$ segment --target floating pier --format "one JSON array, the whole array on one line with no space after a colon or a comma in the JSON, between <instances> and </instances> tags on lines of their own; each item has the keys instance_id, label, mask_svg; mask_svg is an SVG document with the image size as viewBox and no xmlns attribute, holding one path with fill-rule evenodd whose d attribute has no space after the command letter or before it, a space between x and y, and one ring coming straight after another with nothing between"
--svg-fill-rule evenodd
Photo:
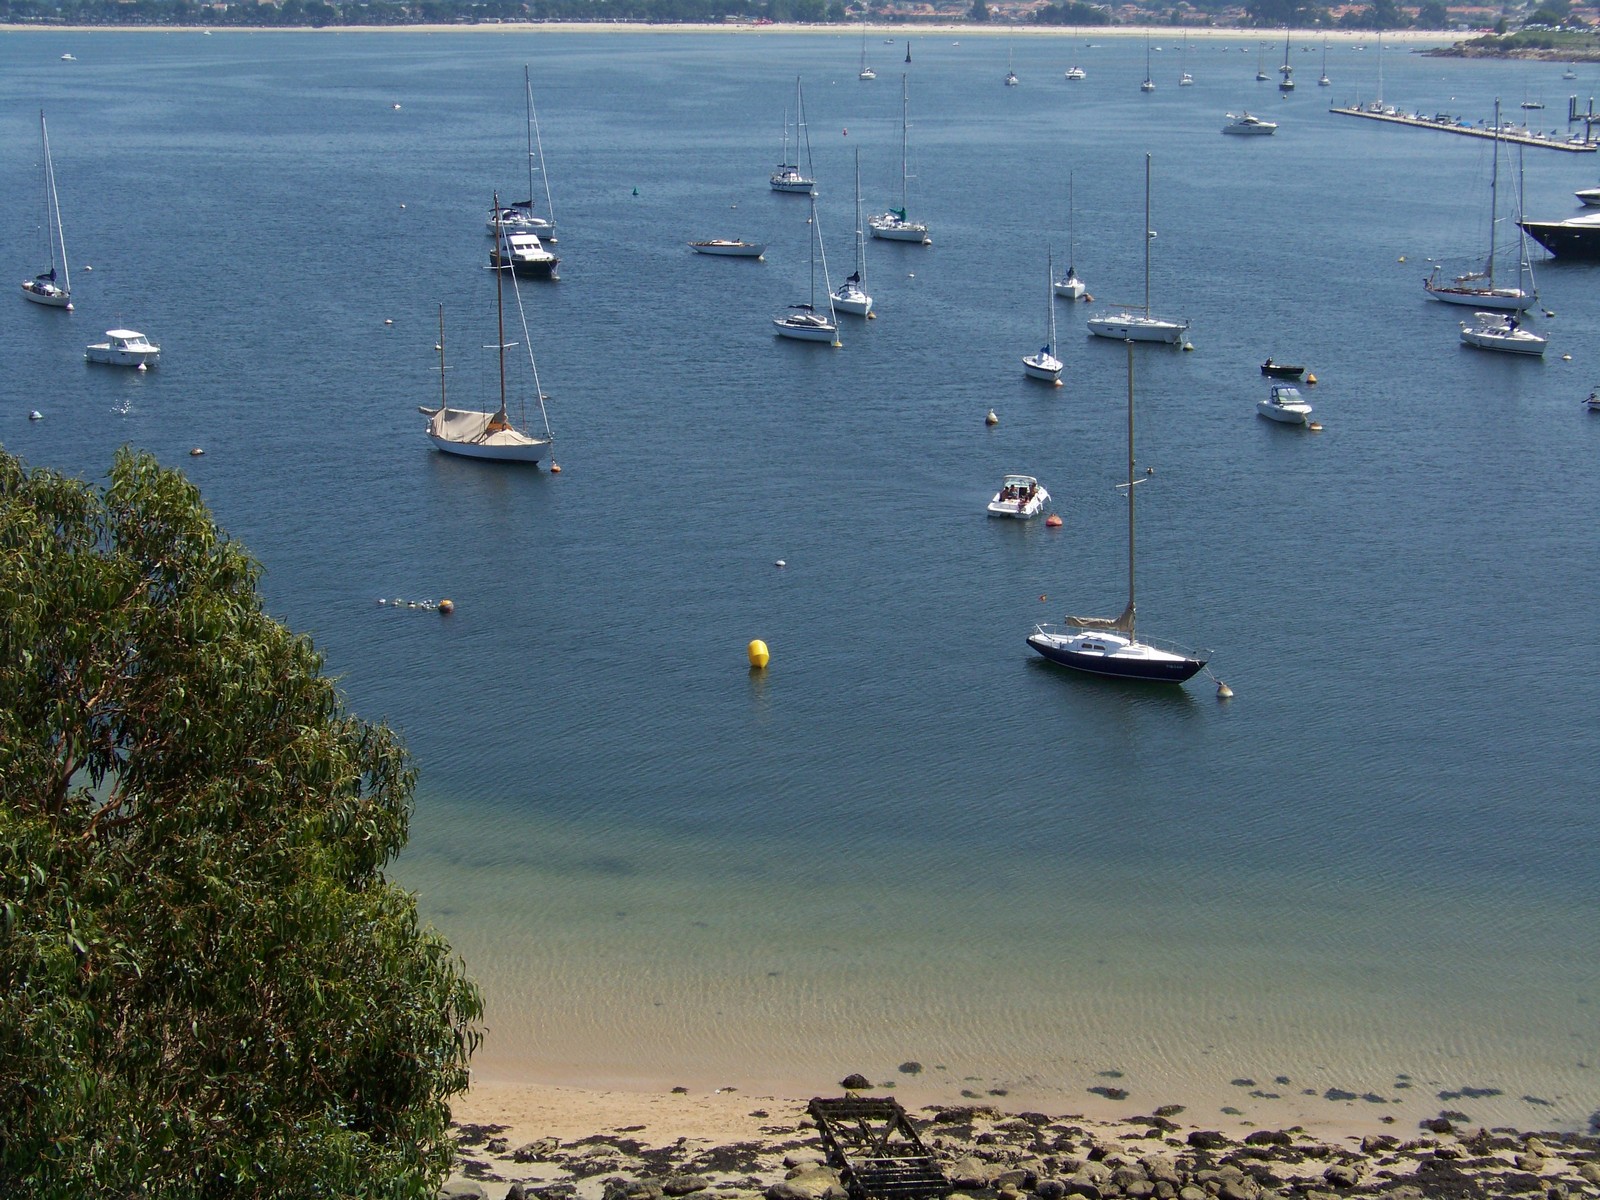
<instances>
[{"instance_id":1,"label":"floating pier","mask_svg":"<svg viewBox=\"0 0 1600 1200\"><path fill-rule=\"evenodd\" d=\"M1404 114L1394 110L1360 107L1334 107L1328 110L1336 114L1352 116L1415 128L1428 129L1472 137L1498 140L1507 144L1550 149L1576 153L1593 153L1600 148L1600 143L1579 138L1558 139L1523 129L1509 129L1502 127L1497 134L1493 128L1463 124L1453 117L1426 117Z\"/></svg>"}]
</instances>

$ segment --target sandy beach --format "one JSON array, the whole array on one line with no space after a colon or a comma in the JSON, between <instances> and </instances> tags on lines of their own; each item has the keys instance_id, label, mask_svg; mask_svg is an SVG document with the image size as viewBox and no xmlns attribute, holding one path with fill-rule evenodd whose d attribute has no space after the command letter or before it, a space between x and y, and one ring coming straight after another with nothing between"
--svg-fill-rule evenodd
<instances>
[{"instance_id":1,"label":"sandy beach","mask_svg":"<svg viewBox=\"0 0 1600 1200\"><path fill-rule=\"evenodd\" d=\"M1177 1107L1132 1111L1121 1117L1013 1111L996 1102L914 1106L891 1089L844 1090L848 1077L825 1096L857 1095L899 1099L956 1194L1058 1200L1066 1196L1252 1200L1278 1195L1382 1194L1398 1198L1539 1195L1559 1198L1600 1195L1600 1136L1482 1128L1461 1111L1443 1109L1437 1117L1376 1133L1293 1125L1244 1128L1192 1123ZM527 1085L479 1084L454 1107L459 1161L442 1195L647 1200L697 1193L760 1196L768 1200L843 1200L838 1163L829 1164L806 1098L747 1095L730 1088L695 1094L682 1089L650 1094Z\"/></svg>"}]
</instances>

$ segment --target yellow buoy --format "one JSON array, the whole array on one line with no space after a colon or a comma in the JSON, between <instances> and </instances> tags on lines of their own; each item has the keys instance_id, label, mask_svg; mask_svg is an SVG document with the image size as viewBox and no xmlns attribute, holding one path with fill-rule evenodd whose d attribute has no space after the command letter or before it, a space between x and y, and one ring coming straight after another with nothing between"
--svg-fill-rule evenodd
<instances>
[{"instance_id":1,"label":"yellow buoy","mask_svg":"<svg viewBox=\"0 0 1600 1200\"><path fill-rule=\"evenodd\" d=\"M1230 699L1233 695L1232 690L1226 683L1218 680L1217 697L1220 699Z\"/></svg>"},{"instance_id":2,"label":"yellow buoy","mask_svg":"<svg viewBox=\"0 0 1600 1200\"><path fill-rule=\"evenodd\" d=\"M1183 344L1182 349L1187 352L1191 352L1195 349L1193 343L1187 341Z\"/></svg>"},{"instance_id":3,"label":"yellow buoy","mask_svg":"<svg viewBox=\"0 0 1600 1200\"><path fill-rule=\"evenodd\" d=\"M992 408L987 414L985 420L985 425L992 426L999 424L999 418Z\"/></svg>"},{"instance_id":4,"label":"yellow buoy","mask_svg":"<svg viewBox=\"0 0 1600 1200\"><path fill-rule=\"evenodd\" d=\"M436 609L442 614L447 615L453 613L455 607L453 601L448 598L440 599Z\"/></svg>"},{"instance_id":5,"label":"yellow buoy","mask_svg":"<svg viewBox=\"0 0 1600 1200\"><path fill-rule=\"evenodd\" d=\"M1307 385L1316 385L1318 381L1314 373L1308 373L1306 376L1305 381Z\"/></svg>"},{"instance_id":6,"label":"yellow buoy","mask_svg":"<svg viewBox=\"0 0 1600 1200\"><path fill-rule=\"evenodd\" d=\"M754 639L748 644L747 653L750 666L756 669L764 669L768 664L770 660L769 650L765 642L759 639Z\"/></svg>"},{"instance_id":7,"label":"yellow buoy","mask_svg":"<svg viewBox=\"0 0 1600 1200\"><path fill-rule=\"evenodd\" d=\"M1398 263L1406 263L1406 256L1402 255L1398 259Z\"/></svg>"},{"instance_id":8,"label":"yellow buoy","mask_svg":"<svg viewBox=\"0 0 1600 1200\"><path fill-rule=\"evenodd\" d=\"M1324 429L1320 422L1312 421L1308 423L1308 429L1313 432L1320 432Z\"/></svg>"}]
</instances>

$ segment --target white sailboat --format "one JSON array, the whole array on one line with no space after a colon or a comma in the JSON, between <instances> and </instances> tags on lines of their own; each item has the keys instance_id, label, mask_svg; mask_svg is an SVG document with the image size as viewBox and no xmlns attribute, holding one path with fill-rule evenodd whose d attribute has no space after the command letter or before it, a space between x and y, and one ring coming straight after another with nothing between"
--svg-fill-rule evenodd
<instances>
[{"instance_id":1,"label":"white sailboat","mask_svg":"<svg viewBox=\"0 0 1600 1200\"><path fill-rule=\"evenodd\" d=\"M782 155L780 163L770 178L771 189L776 192L813 194L814 186L808 130L803 105L803 96L800 77L796 78L796 115L795 138L795 150L798 158L803 140L807 167L803 172L798 163L790 161L788 144L789 124L787 112L785 118Z\"/></svg>"},{"instance_id":2,"label":"white sailboat","mask_svg":"<svg viewBox=\"0 0 1600 1200\"><path fill-rule=\"evenodd\" d=\"M1025 356L1022 360L1025 374L1029 377L1059 384L1063 365L1056 355L1056 331L1054 293L1053 252L1047 255L1047 276L1046 299L1047 316L1046 329L1046 342L1036 354Z\"/></svg>"},{"instance_id":3,"label":"white sailboat","mask_svg":"<svg viewBox=\"0 0 1600 1200\"><path fill-rule=\"evenodd\" d=\"M872 298L866 289L865 235L863 226L859 166L859 148L855 153L855 271L833 292L832 303L835 311L864 317L872 315Z\"/></svg>"},{"instance_id":4,"label":"white sailboat","mask_svg":"<svg viewBox=\"0 0 1600 1200\"><path fill-rule=\"evenodd\" d=\"M552 200L542 152L542 141L532 95L530 69L525 65L525 81L528 181L528 200L519 201L489 214L486 224L488 234L531 232L543 242L555 244L556 240ZM537 216L534 201L536 172L544 187L546 216Z\"/></svg>"},{"instance_id":5,"label":"white sailboat","mask_svg":"<svg viewBox=\"0 0 1600 1200\"><path fill-rule=\"evenodd\" d=\"M1089 332L1097 336L1126 340L1149 341L1176 344L1189 327L1188 319L1167 319L1154 316L1150 310L1150 243L1156 236L1150 225L1151 157L1147 152L1145 179L1144 300L1142 307L1126 306L1119 310L1095 316L1088 321Z\"/></svg>"},{"instance_id":6,"label":"white sailboat","mask_svg":"<svg viewBox=\"0 0 1600 1200\"><path fill-rule=\"evenodd\" d=\"M1327 38L1325 34L1323 49L1321 73L1317 81L1318 87L1326 87L1331 86L1331 80L1328 75L1326 69L1327 55Z\"/></svg>"},{"instance_id":7,"label":"white sailboat","mask_svg":"<svg viewBox=\"0 0 1600 1200\"><path fill-rule=\"evenodd\" d=\"M1474 323L1461 322L1461 343L1481 349L1543 357L1547 346L1547 338L1521 327L1514 312L1490 311L1474 313Z\"/></svg>"},{"instance_id":8,"label":"white sailboat","mask_svg":"<svg viewBox=\"0 0 1600 1200\"><path fill-rule=\"evenodd\" d=\"M45 217L45 234L50 262L49 269L21 283L24 298L38 304L72 311L70 275L45 117L41 109L40 118L43 152L43 170ZM59 251L59 275L57 256Z\"/></svg>"},{"instance_id":9,"label":"white sailboat","mask_svg":"<svg viewBox=\"0 0 1600 1200\"><path fill-rule=\"evenodd\" d=\"M1432 273L1424 279L1424 287L1430 297L1448 303L1496 311L1524 311L1533 305L1538 296L1532 278L1532 268L1525 251L1525 240L1520 228L1517 247L1518 269L1517 286L1497 285L1495 279L1497 251L1496 228L1500 220L1497 196L1499 187L1498 170L1500 136L1500 106L1497 98L1494 110L1493 160L1490 187L1491 199L1488 253L1482 270L1465 273L1448 282L1442 279L1442 268L1436 265Z\"/></svg>"},{"instance_id":10,"label":"white sailboat","mask_svg":"<svg viewBox=\"0 0 1600 1200\"><path fill-rule=\"evenodd\" d=\"M515 274L495 269L499 392L499 405L494 412L458 409L448 405L445 384L443 310L441 305L439 319L440 403L437 407L419 406L419 411L428 418L425 434L438 450L454 455L495 461L537 464L550 449L553 440ZM518 343L507 343L504 332L504 280L510 276L528 355L536 399L543 426L543 438L532 433L522 411L514 422L508 410L506 352ZM519 402L518 409L525 410L525 404Z\"/></svg>"},{"instance_id":11,"label":"white sailboat","mask_svg":"<svg viewBox=\"0 0 1600 1200\"><path fill-rule=\"evenodd\" d=\"M1267 81L1269 77L1264 69L1264 43L1258 42L1258 70L1255 77L1258 82L1263 81Z\"/></svg>"},{"instance_id":12,"label":"white sailboat","mask_svg":"<svg viewBox=\"0 0 1600 1200\"><path fill-rule=\"evenodd\" d=\"M1127 499L1127 600L1125 610L1116 618L1064 616L1062 626L1039 624L1027 638L1028 645L1051 662L1093 675L1134 681L1182 683L1205 667L1210 654L1137 636L1135 624L1135 488L1154 473L1148 469L1144 478L1135 478L1133 346L1128 342L1127 429L1128 459L1126 484L1117 485Z\"/></svg>"},{"instance_id":13,"label":"white sailboat","mask_svg":"<svg viewBox=\"0 0 1600 1200\"><path fill-rule=\"evenodd\" d=\"M1018 86L1020 81L1013 68L1012 59L1012 49L1008 44L1008 70L1004 80L1005 86L1010 87Z\"/></svg>"},{"instance_id":14,"label":"white sailboat","mask_svg":"<svg viewBox=\"0 0 1600 1200\"><path fill-rule=\"evenodd\" d=\"M1076 276L1074 264L1075 254L1075 235L1074 231L1075 215L1073 192L1073 173L1069 172L1068 207L1068 228L1069 264L1065 275L1053 282L1054 294L1075 301L1084 298L1087 294L1086 286L1080 278Z\"/></svg>"},{"instance_id":15,"label":"white sailboat","mask_svg":"<svg viewBox=\"0 0 1600 1200\"><path fill-rule=\"evenodd\" d=\"M1081 67L1075 63L1065 71L1065 79L1069 81L1080 81L1086 78L1086 71ZM1077 35L1077 30L1074 28L1072 40L1076 45Z\"/></svg>"},{"instance_id":16,"label":"white sailboat","mask_svg":"<svg viewBox=\"0 0 1600 1200\"><path fill-rule=\"evenodd\" d=\"M1183 34L1181 69L1179 83L1179 87L1193 86L1194 81L1192 76L1187 70L1187 32Z\"/></svg>"},{"instance_id":17,"label":"white sailboat","mask_svg":"<svg viewBox=\"0 0 1600 1200\"><path fill-rule=\"evenodd\" d=\"M823 316L815 307L817 258L821 242L816 215L815 194L811 198L811 210L809 226L810 246L810 289L808 303L792 306L786 315L774 319L775 332L780 336L798 340L827 342L835 346L840 345L837 336L837 323L833 308L832 295L827 283L825 252L823 250L824 292L829 298L827 317Z\"/></svg>"},{"instance_id":18,"label":"white sailboat","mask_svg":"<svg viewBox=\"0 0 1600 1200\"><path fill-rule=\"evenodd\" d=\"M1286 27L1284 63L1279 67L1280 80L1278 87L1281 92L1287 93L1295 90L1295 84L1292 76L1293 68L1289 60L1290 44L1290 31Z\"/></svg>"},{"instance_id":19,"label":"white sailboat","mask_svg":"<svg viewBox=\"0 0 1600 1200\"><path fill-rule=\"evenodd\" d=\"M907 147L908 105L907 76L902 73L902 183L901 206L870 218L869 225L873 237L889 240L917 242L923 244L930 244L927 225L909 220L907 195L908 185Z\"/></svg>"},{"instance_id":20,"label":"white sailboat","mask_svg":"<svg viewBox=\"0 0 1600 1200\"><path fill-rule=\"evenodd\" d=\"M876 80L876 71L867 64L867 32L865 22L863 20L860 68L858 74L858 80L867 81Z\"/></svg>"},{"instance_id":21,"label":"white sailboat","mask_svg":"<svg viewBox=\"0 0 1600 1200\"><path fill-rule=\"evenodd\" d=\"M1156 90L1156 86L1151 75L1150 62L1150 40L1147 34L1146 41L1146 75L1140 86L1141 92L1146 93L1150 93Z\"/></svg>"}]
</instances>

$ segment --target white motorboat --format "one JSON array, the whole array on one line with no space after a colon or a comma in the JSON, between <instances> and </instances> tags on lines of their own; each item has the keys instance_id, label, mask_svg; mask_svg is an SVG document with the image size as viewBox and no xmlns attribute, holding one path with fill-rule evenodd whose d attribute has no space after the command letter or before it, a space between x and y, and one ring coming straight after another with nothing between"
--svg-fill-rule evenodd
<instances>
[{"instance_id":1,"label":"white motorboat","mask_svg":"<svg viewBox=\"0 0 1600 1200\"><path fill-rule=\"evenodd\" d=\"M159 364L160 347L150 342L144 333L127 329L113 329L106 332L107 341L88 345L84 357L87 362L143 368Z\"/></svg>"},{"instance_id":2,"label":"white motorboat","mask_svg":"<svg viewBox=\"0 0 1600 1200\"><path fill-rule=\"evenodd\" d=\"M795 157L798 158L803 141L807 167L803 172L798 162L790 161L789 146L789 120L786 112L780 163L770 177L770 186L773 191L788 193L810 194L814 192L814 180L811 168L811 155L808 129L804 113L801 80L797 75L796 91Z\"/></svg>"},{"instance_id":3,"label":"white motorboat","mask_svg":"<svg viewBox=\"0 0 1600 1200\"><path fill-rule=\"evenodd\" d=\"M907 131L908 127L908 96L906 75L902 73L902 179L901 206L869 218L869 227L873 237L888 240L914 242L922 244L930 244L927 224L911 221L908 217Z\"/></svg>"},{"instance_id":4,"label":"white motorboat","mask_svg":"<svg viewBox=\"0 0 1600 1200\"><path fill-rule=\"evenodd\" d=\"M810 201L811 214L809 224L810 248L810 292L808 302L791 306L788 313L773 320L776 335L792 339L825 342L838 347L837 324L832 305L832 294L827 283L825 252L823 250L824 293L830 299L826 317L815 307L817 258L821 240L816 215L816 203L814 193Z\"/></svg>"},{"instance_id":5,"label":"white motorboat","mask_svg":"<svg viewBox=\"0 0 1600 1200\"><path fill-rule=\"evenodd\" d=\"M1096 315L1088 321L1089 332L1097 336L1121 340L1158 342L1177 344L1189 327L1188 319L1170 319L1157 317L1150 312L1150 244L1156 235L1150 226L1151 157L1147 152L1145 178L1144 303L1140 307L1127 306L1119 310Z\"/></svg>"},{"instance_id":6,"label":"white motorboat","mask_svg":"<svg viewBox=\"0 0 1600 1200\"><path fill-rule=\"evenodd\" d=\"M1067 615L1061 626L1038 624L1027 639L1029 646L1050 661L1088 674L1133 681L1183 683L1206 666L1210 652L1191 650L1148 638L1141 640L1136 633L1135 576L1135 488L1154 472L1147 470L1143 478L1135 478L1134 435L1133 343L1127 344L1128 399L1127 404L1127 482L1117 486L1127 500L1128 603L1117 618L1080 617Z\"/></svg>"},{"instance_id":7,"label":"white motorboat","mask_svg":"<svg viewBox=\"0 0 1600 1200\"><path fill-rule=\"evenodd\" d=\"M1600 207L1600 187L1578 190L1574 195L1583 205L1591 207Z\"/></svg>"},{"instance_id":8,"label":"white motorboat","mask_svg":"<svg viewBox=\"0 0 1600 1200\"><path fill-rule=\"evenodd\" d=\"M500 231L533 233L544 241L552 244L556 243L553 207L542 151L542 142L531 90L530 68L524 64L527 136L528 200L516 202L490 213L486 222L487 231L491 236ZM536 214L534 198L535 173L542 181L546 200L545 209L548 217Z\"/></svg>"},{"instance_id":9,"label":"white motorboat","mask_svg":"<svg viewBox=\"0 0 1600 1200\"><path fill-rule=\"evenodd\" d=\"M1230 135L1253 136L1262 136L1274 134L1279 127L1276 123L1258 118L1246 110L1237 115L1231 112L1227 113L1228 123L1222 129L1222 133Z\"/></svg>"},{"instance_id":10,"label":"white motorboat","mask_svg":"<svg viewBox=\"0 0 1600 1200\"><path fill-rule=\"evenodd\" d=\"M860 184L859 149L855 153L855 228L854 232L855 270L833 293L832 302L835 311L864 317L872 315L872 298L866 289L865 235L863 227Z\"/></svg>"},{"instance_id":11,"label":"white motorboat","mask_svg":"<svg viewBox=\"0 0 1600 1200\"><path fill-rule=\"evenodd\" d=\"M49 269L21 283L24 298L37 304L72 310L70 269L68 264L44 111L40 116L43 157L45 220L44 229L50 263Z\"/></svg>"},{"instance_id":12,"label":"white motorboat","mask_svg":"<svg viewBox=\"0 0 1600 1200\"><path fill-rule=\"evenodd\" d=\"M502 230L498 243L489 253L490 267L499 270L509 269L519 276L531 278L559 279L555 271L560 259L544 248L538 236L527 230L516 231Z\"/></svg>"},{"instance_id":13,"label":"white motorboat","mask_svg":"<svg viewBox=\"0 0 1600 1200\"><path fill-rule=\"evenodd\" d=\"M1285 383L1275 383L1270 386L1269 395L1257 401L1257 414L1280 423L1299 425L1307 424L1313 407L1304 399L1296 386Z\"/></svg>"},{"instance_id":14,"label":"white motorboat","mask_svg":"<svg viewBox=\"0 0 1600 1200\"><path fill-rule=\"evenodd\" d=\"M536 402L543 425L543 437L534 434L526 418L527 402L519 396L514 420L508 402L506 351L516 345L505 340L503 296L507 272L495 273L499 404L493 412L450 407L445 384L445 347L442 305L439 312L439 337L440 403L437 407L419 406L419 411L428 418L425 433L436 449L455 456L536 465L550 450L553 442L540 381L514 272L510 277L528 354Z\"/></svg>"},{"instance_id":15,"label":"white motorboat","mask_svg":"<svg viewBox=\"0 0 1600 1200\"><path fill-rule=\"evenodd\" d=\"M719 239L688 243L696 253L718 256L747 257L762 258L766 244L748 242L741 240Z\"/></svg>"},{"instance_id":16,"label":"white motorboat","mask_svg":"<svg viewBox=\"0 0 1600 1200\"><path fill-rule=\"evenodd\" d=\"M1493 311L1475 313L1475 323L1461 322L1461 336L1462 343L1483 349L1541 357L1545 352L1548 339L1521 327L1514 313Z\"/></svg>"},{"instance_id":17,"label":"white motorboat","mask_svg":"<svg viewBox=\"0 0 1600 1200\"><path fill-rule=\"evenodd\" d=\"M1593 389L1584 402L1587 410L1591 412L1600 412L1600 389Z\"/></svg>"},{"instance_id":18,"label":"white motorboat","mask_svg":"<svg viewBox=\"0 0 1600 1200\"><path fill-rule=\"evenodd\" d=\"M1058 383L1064 365L1055 354L1056 344L1056 324L1055 320L1053 254L1047 254L1046 305L1047 313L1046 342L1037 353L1022 358L1025 373L1028 377Z\"/></svg>"},{"instance_id":19,"label":"white motorboat","mask_svg":"<svg viewBox=\"0 0 1600 1200\"><path fill-rule=\"evenodd\" d=\"M1006 474L1003 479L1002 484L987 506L988 516L1027 520L1039 515L1049 502L1049 494L1034 476L1018 474Z\"/></svg>"},{"instance_id":20,"label":"white motorboat","mask_svg":"<svg viewBox=\"0 0 1600 1200\"><path fill-rule=\"evenodd\" d=\"M1071 81L1083 80L1086 76L1084 69L1077 65L1073 65L1066 70L1064 74L1065 79Z\"/></svg>"}]
</instances>

